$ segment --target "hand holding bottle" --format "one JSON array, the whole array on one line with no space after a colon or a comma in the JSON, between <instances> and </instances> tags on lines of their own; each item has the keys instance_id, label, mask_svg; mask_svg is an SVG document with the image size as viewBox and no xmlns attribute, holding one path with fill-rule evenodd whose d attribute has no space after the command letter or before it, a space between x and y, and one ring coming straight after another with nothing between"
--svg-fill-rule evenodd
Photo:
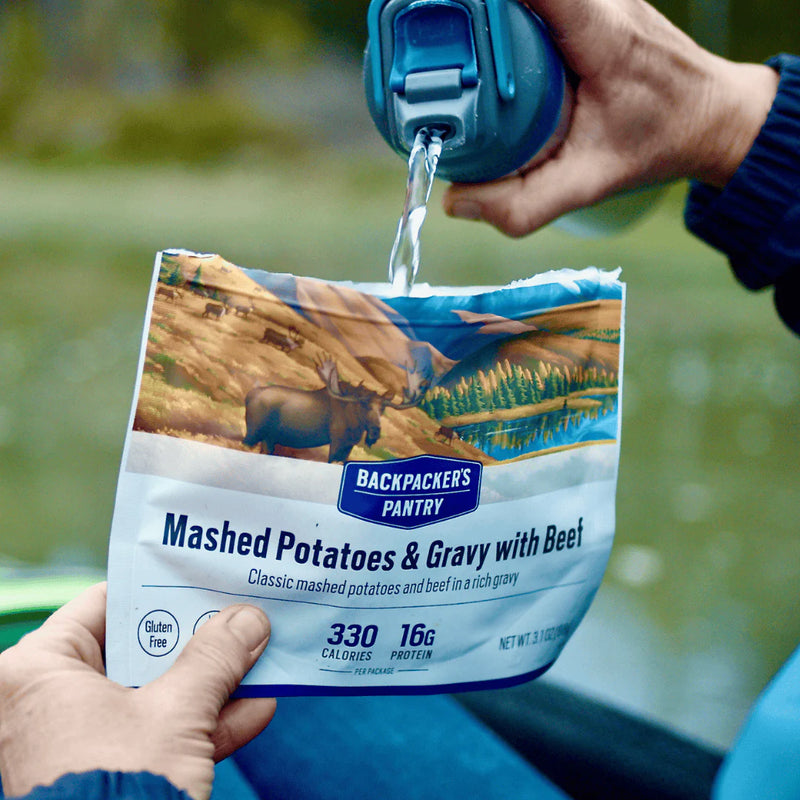
<instances>
[{"instance_id":1,"label":"hand holding bottle","mask_svg":"<svg viewBox=\"0 0 800 800\"><path fill-rule=\"evenodd\" d=\"M456 217L485 220L511 236L524 236L569 211L588 206L618 192L685 177L696 178L715 186L724 186L746 155L767 115L777 89L778 75L768 66L730 62L704 50L643 0L529 0L530 7L546 21L567 65L575 77L575 101L570 127L563 143L553 155L524 174L485 184L452 185L444 195L445 212Z\"/></svg>"}]
</instances>

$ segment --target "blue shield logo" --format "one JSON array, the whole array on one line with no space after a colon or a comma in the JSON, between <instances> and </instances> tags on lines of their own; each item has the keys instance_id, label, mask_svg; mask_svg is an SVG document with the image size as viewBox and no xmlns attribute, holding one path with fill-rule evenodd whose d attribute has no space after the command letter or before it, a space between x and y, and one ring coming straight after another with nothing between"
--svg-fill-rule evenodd
<instances>
[{"instance_id":1,"label":"blue shield logo","mask_svg":"<svg viewBox=\"0 0 800 800\"><path fill-rule=\"evenodd\" d=\"M478 508L482 470L481 462L428 455L422 455L406 459L384 462L349 462L345 463L340 489L338 508L341 512L366 521L397 528L412 529L436 523L472 512Z\"/></svg>"}]
</instances>

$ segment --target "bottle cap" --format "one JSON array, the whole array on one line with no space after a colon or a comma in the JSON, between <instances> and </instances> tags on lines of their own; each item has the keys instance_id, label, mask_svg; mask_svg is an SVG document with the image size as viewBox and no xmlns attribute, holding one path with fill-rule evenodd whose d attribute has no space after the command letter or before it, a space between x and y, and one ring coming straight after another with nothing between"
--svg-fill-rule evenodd
<instances>
[{"instance_id":1,"label":"bottle cap","mask_svg":"<svg viewBox=\"0 0 800 800\"><path fill-rule=\"evenodd\" d=\"M365 60L365 78L368 105L376 125L392 148L407 158L418 130L425 127L443 132L446 141L439 162L439 174L447 180L463 182L489 181L517 171L541 153L565 128L570 106L563 64L542 22L526 7L512 0L372 0L368 12L369 39Z\"/></svg>"}]
</instances>

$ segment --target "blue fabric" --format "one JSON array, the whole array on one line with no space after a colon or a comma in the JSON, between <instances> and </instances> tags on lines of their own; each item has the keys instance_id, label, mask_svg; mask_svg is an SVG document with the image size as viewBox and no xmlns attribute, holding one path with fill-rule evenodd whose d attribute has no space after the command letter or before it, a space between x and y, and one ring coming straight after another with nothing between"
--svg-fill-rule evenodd
<instances>
[{"instance_id":1,"label":"blue fabric","mask_svg":"<svg viewBox=\"0 0 800 800\"><path fill-rule=\"evenodd\" d=\"M758 797L773 800L797 800L800 796L800 648L782 668L754 705L718 775L713 794L714 800L753 800Z\"/></svg>"},{"instance_id":2,"label":"blue fabric","mask_svg":"<svg viewBox=\"0 0 800 800\"><path fill-rule=\"evenodd\" d=\"M375 797L384 800L461 800L473 797L491 800L570 800L513 750L449 696L401 697L323 697L281 698L275 719L268 729L229 760L218 764L212 800L331 800ZM163 778L146 774L91 773L65 776L50 788L36 790L24 800L190 800Z\"/></svg>"},{"instance_id":3,"label":"blue fabric","mask_svg":"<svg viewBox=\"0 0 800 800\"><path fill-rule=\"evenodd\" d=\"M692 184L684 215L688 230L729 256L731 266L738 279L751 290L774 285L776 307L782 319L791 329L800 335L800 57L783 54L766 62L780 72L778 92L766 121L747 156L725 188L721 190L699 183Z\"/></svg>"},{"instance_id":4,"label":"blue fabric","mask_svg":"<svg viewBox=\"0 0 800 800\"><path fill-rule=\"evenodd\" d=\"M70 774L62 776L50 786L37 788L23 798L25 800L191 800L188 795L172 786L165 778L147 773L111 773L99 770L80 774Z\"/></svg>"},{"instance_id":5,"label":"blue fabric","mask_svg":"<svg viewBox=\"0 0 800 800\"><path fill-rule=\"evenodd\" d=\"M512 749L449 696L280 698L275 719L268 729L233 757L263 800L333 800L359 798L434 800L473 798L491 800L568 800L567 796L553 786Z\"/></svg>"},{"instance_id":6,"label":"blue fabric","mask_svg":"<svg viewBox=\"0 0 800 800\"><path fill-rule=\"evenodd\" d=\"M236 764L233 758L229 758L216 765L214 782L210 800L259 800L259 795L253 788Z\"/></svg>"},{"instance_id":7,"label":"blue fabric","mask_svg":"<svg viewBox=\"0 0 800 800\"><path fill-rule=\"evenodd\" d=\"M188 800L187 796L173 787L166 779L144 773L136 775L107 773L102 770L78 775L68 775L61 778L51 787L38 789L26 796L25 800L138 800L143 797L152 800ZM233 760L229 758L217 764L211 800L259 800L259 795L254 791ZM4 796L0 784L0 799Z\"/></svg>"}]
</instances>

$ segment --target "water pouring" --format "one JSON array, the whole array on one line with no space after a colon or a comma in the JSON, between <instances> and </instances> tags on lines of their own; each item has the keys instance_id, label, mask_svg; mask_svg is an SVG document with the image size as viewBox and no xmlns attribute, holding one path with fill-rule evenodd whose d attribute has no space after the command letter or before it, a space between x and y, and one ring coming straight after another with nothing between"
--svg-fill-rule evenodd
<instances>
[{"instance_id":1,"label":"water pouring","mask_svg":"<svg viewBox=\"0 0 800 800\"><path fill-rule=\"evenodd\" d=\"M569 127L573 94L561 56L541 19L517 0L372 0L368 10L368 42L365 55L364 77L368 109L380 133L393 150L409 160L409 180L406 199L390 261L389 278L397 292L410 293L419 264L419 234L434 173L451 182L471 183L491 181L531 168L557 150ZM643 214L663 192L663 186L655 185L619 194L590 207L567 214L556 223L566 231L579 236L595 236L618 232ZM427 142L436 142L433 156L419 154Z\"/></svg>"}]
</instances>

